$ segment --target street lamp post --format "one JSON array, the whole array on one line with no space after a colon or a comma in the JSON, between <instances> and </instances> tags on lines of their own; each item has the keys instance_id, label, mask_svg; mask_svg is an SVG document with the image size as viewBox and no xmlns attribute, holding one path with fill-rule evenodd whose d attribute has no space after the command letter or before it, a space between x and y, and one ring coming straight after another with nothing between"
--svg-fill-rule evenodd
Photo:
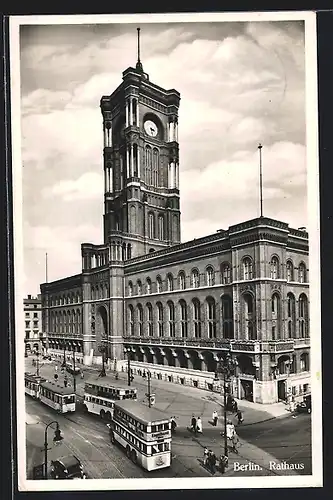
<instances>
[{"instance_id":1,"label":"street lamp post","mask_svg":"<svg viewBox=\"0 0 333 500\"><path fill-rule=\"evenodd\" d=\"M126 349L127 357L127 370L128 386L131 386L131 372L130 353L130 349L128 348Z\"/></svg>"},{"instance_id":2,"label":"street lamp post","mask_svg":"<svg viewBox=\"0 0 333 500\"><path fill-rule=\"evenodd\" d=\"M54 442L58 442L62 440L63 440L60 429L59 424L57 421L53 421L48 424L47 424L45 428L44 441L44 479L48 479L48 472L47 468L48 460L48 444L47 433L48 429L52 424L56 424L56 428L53 440Z\"/></svg>"},{"instance_id":3,"label":"street lamp post","mask_svg":"<svg viewBox=\"0 0 333 500\"><path fill-rule=\"evenodd\" d=\"M148 369L147 371L147 377L148 393L148 405L150 409L151 407L151 373Z\"/></svg>"},{"instance_id":4,"label":"street lamp post","mask_svg":"<svg viewBox=\"0 0 333 500\"><path fill-rule=\"evenodd\" d=\"M66 366L66 344L64 340L63 351L63 360L62 367L65 368Z\"/></svg>"},{"instance_id":5,"label":"street lamp post","mask_svg":"<svg viewBox=\"0 0 333 500\"><path fill-rule=\"evenodd\" d=\"M230 351L220 358L217 364L217 370L215 376L215 380L219 380L219 374L223 374L223 405L224 427L224 455L228 460L227 421L227 384L235 373L235 369L237 365L237 361L232 358Z\"/></svg>"},{"instance_id":6,"label":"street lamp post","mask_svg":"<svg viewBox=\"0 0 333 500\"><path fill-rule=\"evenodd\" d=\"M102 357L102 369L100 373L99 372L99 377L104 377L106 376L105 365L105 355L106 347L102 345L99 348L100 353L101 351Z\"/></svg>"},{"instance_id":7,"label":"street lamp post","mask_svg":"<svg viewBox=\"0 0 333 500\"><path fill-rule=\"evenodd\" d=\"M75 357L76 351L75 352L75 347L73 344L73 382L74 392L76 392L76 361Z\"/></svg>"},{"instance_id":8,"label":"street lamp post","mask_svg":"<svg viewBox=\"0 0 333 500\"><path fill-rule=\"evenodd\" d=\"M40 372L39 356L39 351L37 348L36 355L36 374L39 378Z\"/></svg>"}]
</instances>

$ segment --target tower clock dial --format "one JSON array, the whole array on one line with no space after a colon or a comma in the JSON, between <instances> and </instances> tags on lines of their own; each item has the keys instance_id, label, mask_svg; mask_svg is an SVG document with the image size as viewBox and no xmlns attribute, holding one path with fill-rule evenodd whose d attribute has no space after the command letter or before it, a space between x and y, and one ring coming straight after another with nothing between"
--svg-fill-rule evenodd
<instances>
[{"instance_id":1,"label":"tower clock dial","mask_svg":"<svg viewBox=\"0 0 333 500\"><path fill-rule=\"evenodd\" d=\"M152 137L156 137L158 133L158 128L156 124L151 120L146 120L144 123L144 127L146 134Z\"/></svg>"}]
</instances>

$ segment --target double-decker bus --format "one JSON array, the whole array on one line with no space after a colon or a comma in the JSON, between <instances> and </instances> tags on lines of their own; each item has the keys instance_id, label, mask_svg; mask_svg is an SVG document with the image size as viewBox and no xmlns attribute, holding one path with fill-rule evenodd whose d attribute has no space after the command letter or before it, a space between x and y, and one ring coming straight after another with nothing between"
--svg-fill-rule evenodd
<instances>
[{"instance_id":1,"label":"double-decker bus","mask_svg":"<svg viewBox=\"0 0 333 500\"><path fill-rule=\"evenodd\" d=\"M112 419L108 425L110 436L110 440L112 444L118 443L125 448L127 456L135 463L137 463L145 469L149 471L162 468L169 467L171 463L171 419L165 415L165 413L155 408L150 408L140 403L127 400L128 401L115 402Z\"/></svg>"},{"instance_id":2,"label":"double-decker bus","mask_svg":"<svg viewBox=\"0 0 333 500\"><path fill-rule=\"evenodd\" d=\"M56 410L61 413L75 412L76 406L76 396L71 387L62 387L52 382L46 381L40 383L39 400L46 405Z\"/></svg>"},{"instance_id":3,"label":"double-decker bus","mask_svg":"<svg viewBox=\"0 0 333 500\"><path fill-rule=\"evenodd\" d=\"M105 380L93 381L87 381L85 384L85 390L83 403L86 411L92 413L99 415L102 419L111 420L113 409L113 405L115 401L129 400L136 401L137 399L137 389L128 387L128 388L121 387L117 385L112 385L110 380Z\"/></svg>"},{"instance_id":4,"label":"double-decker bus","mask_svg":"<svg viewBox=\"0 0 333 500\"><path fill-rule=\"evenodd\" d=\"M26 372L25 375L25 393L39 400L40 383L46 381L46 379L35 374L33 374Z\"/></svg>"}]
</instances>

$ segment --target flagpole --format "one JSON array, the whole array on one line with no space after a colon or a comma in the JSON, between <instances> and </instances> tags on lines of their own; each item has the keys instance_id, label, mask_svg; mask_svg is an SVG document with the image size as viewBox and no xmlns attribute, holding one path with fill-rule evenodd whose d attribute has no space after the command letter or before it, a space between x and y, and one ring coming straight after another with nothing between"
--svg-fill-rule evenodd
<instances>
[{"instance_id":1,"label":"flagpole","mask_svg":"<svg viewBox=\"0 0 333 500\"><path fill-rule=\"evenodd\" d=\"M262 146L259 142L258 148L259 152L259 180L260 200L260 217L263 217L263 191L262 172Z\"/></svg>"},{"instance_id":2,"label":"flagpole","mask_svg":"<svg viewBox=\"0 0 333 500\"><path fill-rule=\"evenodd\" d=\"M47 284L48 282L48 255L46 251L45 258L45 278Z\"/></svg>"}]
</instances>

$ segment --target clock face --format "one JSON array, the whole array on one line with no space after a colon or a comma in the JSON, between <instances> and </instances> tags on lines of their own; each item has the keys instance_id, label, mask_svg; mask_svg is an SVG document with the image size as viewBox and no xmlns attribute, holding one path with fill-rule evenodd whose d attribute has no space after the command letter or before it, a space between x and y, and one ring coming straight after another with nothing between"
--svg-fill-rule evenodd
<instances>
[{"instance_id":1,"label":"clock face","mask_svg":"<svg viewBox=\"0 0 333 500\"><path fill-rule=\"evenodd\" d=\"M147 134L148 135L152 137L156 137L158 133L158 128L156 124L151 120L147 120L144 124L144 128Z\"/></svg>"}]
</instances>

